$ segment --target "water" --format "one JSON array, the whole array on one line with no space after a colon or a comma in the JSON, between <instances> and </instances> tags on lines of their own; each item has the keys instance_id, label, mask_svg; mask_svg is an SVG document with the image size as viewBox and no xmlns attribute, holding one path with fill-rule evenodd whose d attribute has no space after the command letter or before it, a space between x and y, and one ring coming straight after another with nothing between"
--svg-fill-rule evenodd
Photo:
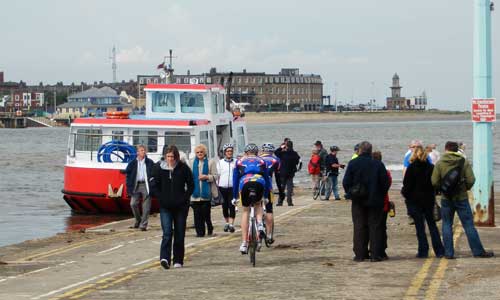
<instances>
[{"instance_id":1,"label":"water","mask_svg":"<svg viewBox=\"0 0 500 300\"><path fill-rule=\"evenodd\" d=\"M30 239L45 237L69 230L76 230L92 225L114 220L118 217L88 216L72 216L69 208L62 198L61 190L63 186L63 168L65 160L68 134L68 128L30 128L26 129L0 129L0 246L11 244ZM426 143L436 143L441 153L445 141L450 140L462 141L468 145L466 151L467 157L472 158L472 125L470 121L424 121L420 122L388 122L289 124L248 125L249 140L260 145L267 141L279 145L285 136L291 138L304 163L304 169L297 175L296 184L309 187L309 178L307 174L307 163L310 156L312 145L316 140L321 140L327 149L330 145L338 145L341 150L338 155L340 163L347 163L352 154L353 145L363 140L371 141L375 148L382 151L384 162L392 172L396 188L401 181L402 159L410 140L416 138L422 139ZM497 158L494 167L494 177L500 180L500 163ZM494 149L494 158L500 157L500 147ZM494 141L498 140L498 133L494 130Z\"/></svg>"}]
</instances>

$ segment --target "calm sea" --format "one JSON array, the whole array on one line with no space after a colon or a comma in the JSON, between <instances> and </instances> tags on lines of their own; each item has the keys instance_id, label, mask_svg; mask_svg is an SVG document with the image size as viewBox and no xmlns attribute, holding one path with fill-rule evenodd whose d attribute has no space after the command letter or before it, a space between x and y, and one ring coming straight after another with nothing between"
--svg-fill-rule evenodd
<instances>
[{"instance_id":1,"label":"calm sea","mask_svg":"<svg viewBox=\"0 0 500 300\"><path fill-rule=\"evenodd\" d=\"M61 190L63 186L63 172L67 143L68 128L29 128L27 129L0 129L0 246L19 242L29 239L45 237L69 230L76 230L86 226L116 220L116 217L90 216L73 216L62 198ZM306 169L313 143L320 139L326 147L337 145L341 150L338 155L341 163L347 163L352 154L353 145L363 140L371 141L375 148L382 151L384 163L392 171L395 182L394 187L400 186L402 165L402 158L411 139L418 138L427 143L436 143L441 152L445 141L450 140L462 141L467 144L466 153L472 159L472 126L470 121L419 121L414 122L372 122L293 124L249 125L248 130L250 141L259 144L266 142L272 142L279 145L285 136L291 138L304 163L304 167L297 177L296 184L309 187L309 180ZM495 159L494 176L500 181L500 147L495 145L494 154ZM495 127L493 141L499 141L499 135Z\"/></svg>"}]
</instances>

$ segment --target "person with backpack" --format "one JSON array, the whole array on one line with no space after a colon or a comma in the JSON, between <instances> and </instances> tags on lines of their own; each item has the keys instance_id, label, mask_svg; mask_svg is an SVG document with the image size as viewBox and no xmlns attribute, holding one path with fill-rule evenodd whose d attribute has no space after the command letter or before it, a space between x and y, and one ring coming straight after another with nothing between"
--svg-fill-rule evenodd
<instances>
[{"instance_id":1,"label":"person with backpack","mask_svg":"<svg viewBox=\"0 0 500 300\"><path fill-rule=\"evenodd\" d=\"M312 182L312 187L313 191L315 191L319 188L319 184L321 176L321 158L319 154L320 151L316 148L313 148L312 151L311 157L308 164L308 172L311 176Z\"/></svg>"},{"instance_id":2,"label":"person with backpack","mask_svg":"<svg viewBox=\"0 0 500 300\"><path fill-rule=\"evenodd\" d=\"M468 195L467 191L471 189L475 182L475 177L471 165L459 152L459 146L457 142L448 141L445 145L445 152L441 158L436 164L432 174L432 184L436 189L440 189L442 194L441 203L442 227L442 232L445 251L445 258L450 259L455 259L453 240L453 220L456 211L466 235L474 257L486 258L495 256L493 252L485 251L479 237L479 235L474 225L472 211L468 199Z\"/></svg>"},{"instance_id":3,"label":"person with backpack","mask_svg":"<svg viewBox=\"0 0 500 300\"><path fill-rule=\"evenodd\" d=\"M372 144L364 140L359 147L359 156L349 162L343 180L343 188L350 194L352 201L352 209L351 207L353 226L353 249L355 256L353 260L357 262L370 258L372 262L376 262L386 260L384 234L381 224L384 216L384 198L389 189L390 185L386 169L382 161L376 160L372 158ZM371 258L368 251L368 243L370 247Z\"/></svg>"},{"instance_id":4,"label":"person with backpack","mask_svg":"<svg viewBox=\"0 0 500 300\"><path fill-rule=\"evenodd\" d=\"M435 255L439 258L444 256L444 249L438 228L434 219L433 210L435 203L435 192L431 180L434 166L427 161L427 152L420 144L413 149L411 158L409 160L410 164L407 169L403 181L403 187L401 192L404 197L410 216L413 218L418 242L418 247L417 258L428 258L429 246L425 230L425 222L427 224L431 238L433 248Z\"/></svg>"}]
</instances>

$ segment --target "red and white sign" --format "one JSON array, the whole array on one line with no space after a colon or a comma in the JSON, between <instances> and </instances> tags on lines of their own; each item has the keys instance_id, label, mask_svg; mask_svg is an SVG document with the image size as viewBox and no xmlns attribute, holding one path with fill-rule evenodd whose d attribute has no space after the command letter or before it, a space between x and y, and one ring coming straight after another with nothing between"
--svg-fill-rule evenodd
<instances>
[{"instance_id":1,"label":"red and white sign","mask_svg":"<svg viewBox=\"0 0 500 300\"><path fill-rule=\"evenodd\" d=\"M489 99L472 99L472 122L496 122L495 101L494 97Z\"/></svg>"}]
</instances>

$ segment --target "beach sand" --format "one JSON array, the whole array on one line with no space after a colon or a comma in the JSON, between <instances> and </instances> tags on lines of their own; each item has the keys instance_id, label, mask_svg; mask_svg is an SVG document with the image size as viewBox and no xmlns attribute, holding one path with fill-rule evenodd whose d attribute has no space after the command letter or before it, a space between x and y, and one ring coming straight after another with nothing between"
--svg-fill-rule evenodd
<instances>
[{"instance_id":1,"label":"beach sand","mask_svg":"<svg viewBox=\"0 0 500 300\"><path fill-rule=\"evenodd\" d=\"M259 112L261 113L249 112L245 113L245 119L248 124L266 124L289 123L332 122L379 122L402 121L428 121L451 120L470 120L470 113L464 112L431 112L427 111L419 112L392 112L341 112L343 113L329 112L322 113L316 112L292 112L288 113L284 112Z\"/></svg>"}]
</instances>

